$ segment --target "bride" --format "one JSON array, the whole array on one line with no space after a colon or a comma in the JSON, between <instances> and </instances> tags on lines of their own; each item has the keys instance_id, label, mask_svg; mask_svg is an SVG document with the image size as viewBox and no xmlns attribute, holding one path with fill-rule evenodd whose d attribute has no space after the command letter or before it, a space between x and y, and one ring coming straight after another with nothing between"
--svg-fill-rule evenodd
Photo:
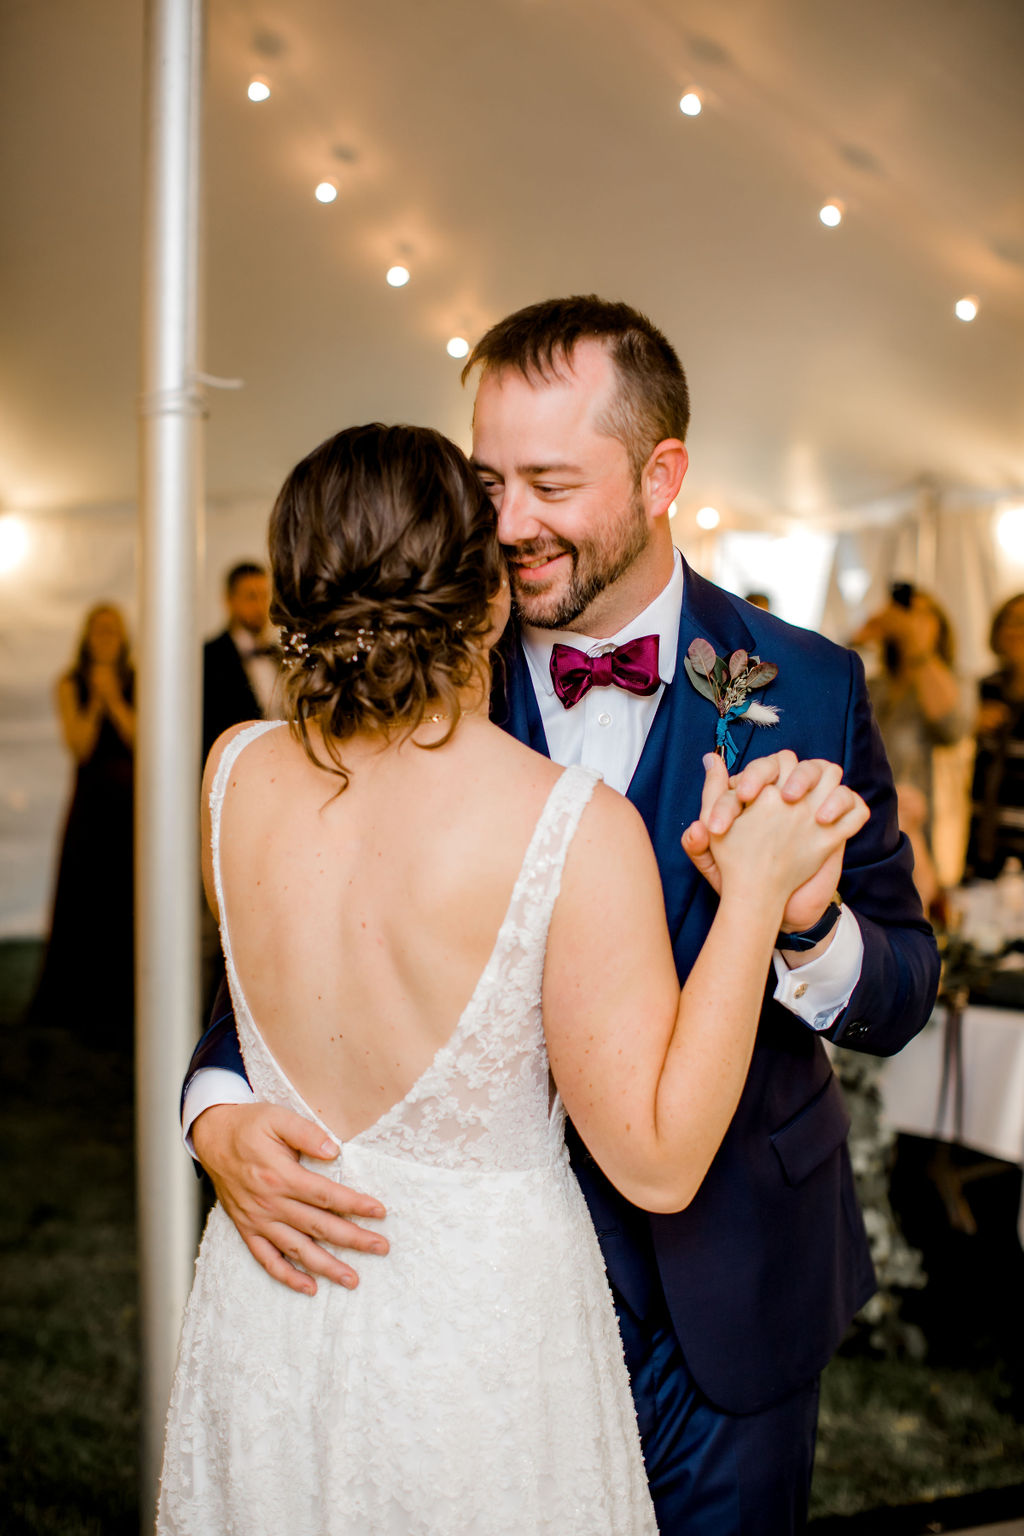
<instances>
[{"instance_id":1,"label":"bride","mask_svg":"<svg viewBox=\"0 0 1024 1536\"><path fill-rule=\"evenodd\" d=\"M600 1166L632 1202L654 1211L680 1210L695 1194L733 1114L746 1074L773 944L788 896L863 824L868 810L830 765L812 794L790 806L770 784L714 845L723 883L717 919L680 997L653 852L637 811L584 767L559 768L488 722L489 653L508 616L507 587L490 502L455 446L427 429L369 426L338 433L296 467L280 492L269 527L276 610L287 641L287 727L264 721L224 734L211 752L204 784L204 876L221 935L245 1066L257 1096L312 1117L343 1148L330 1176L380 1195L388 1258L365 1269L357 1290L327 1285L306 1296L270 1280L218 1205L208 1222L183 1331L169 1414L158 1532L298 1536L653 1536L656 1531L615 1316L593 1227L563 1147L566 1111ZM722 763L709 759L701 819L731 793Z\"/></svg>"}]
</instances>

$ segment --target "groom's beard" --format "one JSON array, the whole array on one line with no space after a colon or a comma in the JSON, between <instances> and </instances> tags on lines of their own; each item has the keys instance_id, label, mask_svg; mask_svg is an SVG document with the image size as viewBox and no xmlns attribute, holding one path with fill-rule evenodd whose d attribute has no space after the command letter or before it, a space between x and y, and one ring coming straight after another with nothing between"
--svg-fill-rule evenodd
<instances>
[{"instance_id":1,"label":"groom's beard","mask_svg":"<svg viewBox=\"0 0 1024 1536\"><path fill-rule=\"evenodd\" d=\"M603 538L586 539L574 544L551 536L513 546L502 546L509 566L513 605L523 623L541 628L564 629L584 614L598 596L623 575L649 545L651 532L640 498L636 496L630 506L627 520ZM546 582L525 583L521 580L515 561L563 555L569 556L565 572L559 571Z\"/></svg>"}]
</instances>

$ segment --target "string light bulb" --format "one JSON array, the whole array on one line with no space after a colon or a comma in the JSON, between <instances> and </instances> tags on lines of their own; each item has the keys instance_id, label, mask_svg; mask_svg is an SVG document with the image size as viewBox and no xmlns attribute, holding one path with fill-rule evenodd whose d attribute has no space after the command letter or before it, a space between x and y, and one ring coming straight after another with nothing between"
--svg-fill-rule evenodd
<instances>
[{"instance_id":1,"label":"string light bulb","mask_svg":"<svg viewBox=\"0 0 1024 1536\"><path fill-rule=\"evenodd\" d=\"M410 273L408 269L401 265L394 265L388 269L386 276L386 280L389 285L396 288L405 286L410 281Z\"/></svg>"},{"instance_id":2,"label":"string light bulb","mask_svg":"<svg viewBox=\"0 0 1024 1536\"><path fill-rule=\"evenodd\" d=\"M968 323L974 320L978 313L980 305L977 297L968 294L957 301L954 307L956 316L962 321Z\"/></svg>"},{"instance_id":3,"label":"string light bulb","mask_svg":"<svg viewBox=\"0 0 1024 1536\"><path fill-rule=\"evenodd\" d=\"M843 209L842 204L836 201L829 201L819 211L819 219L822 224L830 228L838 227L841 223L843 218Z\"/></svg>"},{"instance_id":4,"label":"string light bulb","mask_svg":"<svg viewBox=\"0 0 1024 1536\"><path fill-rule=\"evenodd\" d=\"M449 339L446 346L446 350L449 356L456 359L461 359L467 356L470 350L468 341L464 338L460 336L456 336Z\"/></svg>"},{"instance_id":5,"label":"string light bulb","mask_svg":"<svg viewBox=\"0 0 1024 1536\"><path fill-rule=\"evenodd\" d=\"M679 103L680 112L692 118L700 115L702 108L702 99L696 91L688 91L681 99Z\"/></svg>"},{"instance_id":6,"label":"string light bulb","mask_svg":"<svg viewBox=\"0 0 1024 1536\"><path fill-rule=\"evenodd\" d=\"M257 76L250 81L247 90L248 99L253 102L259 103L269 99L271 92L269 84L264 78Z\"/></svg>"},{"instance_id":7,"label":"string light bulb","mask_svg":"<svg viewBox=\"0 0 1024 1536\"><path fill-rule=\"evenodd\" d=\"M314 192L315 199L324 205L332 203L337 199L338 193L337 185L332 180L324 180L317 185Z\"/></svg>"},{"instance_id":8,"label":"string light bulb","mask_svg":"<svg viewBox=\"0 0 1024 1536\"><path fill-rule=\"evenodd\" d=\"M703 506L696 514L696 521L699 527L705 530L712 530L720 524L720 514L717 509L711 506Z\"/></svg>"}]
</instances>

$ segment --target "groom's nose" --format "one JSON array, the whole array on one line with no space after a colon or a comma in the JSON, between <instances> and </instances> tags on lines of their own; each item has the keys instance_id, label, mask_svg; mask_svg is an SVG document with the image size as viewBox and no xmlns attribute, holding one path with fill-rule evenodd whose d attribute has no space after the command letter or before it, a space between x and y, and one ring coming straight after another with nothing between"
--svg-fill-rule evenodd
<instances>
[{"instance_id":1,"label":"groom's nose","mask_svg":"<svg viewBox=\"0 0 1024 1536\"><path fill-rule=\"evenodd\" d=\"M543 526L536 516L534 503L528 487L506 482L497 514L497 529L499 541L506 549L528 543L536 539L543 531Z\"/></svg>"}]
</instances>

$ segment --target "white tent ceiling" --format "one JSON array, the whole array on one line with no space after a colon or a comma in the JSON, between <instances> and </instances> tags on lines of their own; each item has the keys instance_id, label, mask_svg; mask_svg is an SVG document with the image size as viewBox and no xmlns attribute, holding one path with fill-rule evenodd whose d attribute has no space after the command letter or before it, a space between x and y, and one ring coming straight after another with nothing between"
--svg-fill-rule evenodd
<instances>
[{"instance_id":1,"label":"white tent ceiling","mask_svg":"<svg viewBox=\"0 0 1024 1536\"><path fill-rule=\"evenodd\" d=\"M509 309L554 293L595 291L643 306L677 344L690 375L695 408L685 509L711 501L742 516L772 510L809 515L878 498L921 477L997 491L1024 487L1024 5L1013 0L547 0L209 0L206 142L206 368L246 380L242 392L212 396L207 460L213 498L268 498L294 459L339 425L375 417L431 423L466 442L470 408L444 344L456 332L471 338ZM134 495L140 229L141 0L2 0L0 48L3 340L0 362L0 510L130 502ZM829 196L846 203L843 227L825 230L816 211ZM972 326L955 320L952 305L965 292L982 299ZM253 72L272 82L272 99L256 107L244 94ZM703 115L683 118L677 101L693 85L706 95ZM406 289L387 288L383 271L398 259L413 272ZM321 207L311 190L327 174L339 181L338 201Z\"/></svg>"}]
</instances>

